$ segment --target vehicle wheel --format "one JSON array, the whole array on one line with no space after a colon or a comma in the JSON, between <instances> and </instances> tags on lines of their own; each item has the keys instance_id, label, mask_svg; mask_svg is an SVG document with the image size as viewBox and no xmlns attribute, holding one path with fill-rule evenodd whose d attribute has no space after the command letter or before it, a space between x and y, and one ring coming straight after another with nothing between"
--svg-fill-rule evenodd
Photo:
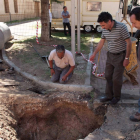
<instances>
[{"instance_id":1,"label":"vehicle wheel","mask_svg":"<svg viewBox=\"0 0 140 140\"><path fill-rule=\"evenodd\" d=\"M86 25L85 24L84 29L86 32L91 32L92 30L92 26L90 25Z\"/></svg>"},{"instance_id":2,"label":"vehicle wheel","mask_svg":"<svg viewBox=\"0 0 140 140\"><path fill-rule=\"evenodd\" d=\"M96 31L100 33L101 31L102 33L102 28L99 24L96 28Z\"/></svg>"}]
</instances>

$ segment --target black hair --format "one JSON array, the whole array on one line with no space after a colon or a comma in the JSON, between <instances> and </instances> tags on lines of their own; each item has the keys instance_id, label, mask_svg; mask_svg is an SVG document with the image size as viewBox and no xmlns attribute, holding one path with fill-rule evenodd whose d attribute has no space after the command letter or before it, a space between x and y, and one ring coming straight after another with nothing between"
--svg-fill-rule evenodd
<instances>
[{"instance_id":1,"label":"black hair","mask_svg":"<svg viewBox=\"0 0 140 140\"><path fill-rule=\"evenodd\" d=\"M61 52L65 51L65 47L62 45L57 45L56 48L56 52Z\"/></svg>"},{"instance_id":2,"label":"black hair","mask_svg":"<svg viewBox=\"0 0 140 140\"><path fill-rule=\"evenodd\" d=\"M67 6L63 6L63 10L65 7Z\"/></svg>"},{"instance_id":3,"label":"black hair","mask_svg":"<svg viewBox=\"0 0 140 140\"><path fill-rule=\"evenodd\" d=\"M106 12L101 12L98 17L97 23L98 22L104 22L107 23L110 19L112 22L113 18L112 20L112 15L110 13Z\"/></svg>"},{"instance_id":4,"label":"black hair","mask_svg":"<svg viewBox=\"0 0 140 140\"><path fill-rule=\"evenodd\" d=\"M136 20L140 21L140 7L138 7L134 8L130 13L129 16L132 16L134 14L136 18Z\"/></svg>"}]
</instances>

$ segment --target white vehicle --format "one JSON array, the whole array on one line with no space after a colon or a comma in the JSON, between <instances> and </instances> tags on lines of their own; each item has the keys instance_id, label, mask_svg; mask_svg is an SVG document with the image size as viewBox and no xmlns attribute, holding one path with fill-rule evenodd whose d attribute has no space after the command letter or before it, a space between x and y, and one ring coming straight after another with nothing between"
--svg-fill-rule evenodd
<instances>
[{"instance_id":1,"label":"white vehicle","mask_svg":"<svg viewBox=\"0 0 140 140\"><path fill-rule=\"evenodd\" d=\"M118 10L119 4L119 0L81 0L80 9L80 26L83 27L86 32L88 32L92 31L92 29L99 31L97 32L102 32L102 28L101 27L97 21L97 19L99 14L104 11L108 11L113 17L114 20L116 17L116 13ZM67 9L69 12L71 16L71 1L69 0L64 1L60 0L61 3L52 2L52 7L51 7L53 19L52 22L52 27L63 27L62 19L61 14L62 10L63 12L63 7L64 5L67 6ZM75 25L77 25L77 0L75 2ZM71 22L71 17L70 20Z\"/></svg>"}]
</instances>

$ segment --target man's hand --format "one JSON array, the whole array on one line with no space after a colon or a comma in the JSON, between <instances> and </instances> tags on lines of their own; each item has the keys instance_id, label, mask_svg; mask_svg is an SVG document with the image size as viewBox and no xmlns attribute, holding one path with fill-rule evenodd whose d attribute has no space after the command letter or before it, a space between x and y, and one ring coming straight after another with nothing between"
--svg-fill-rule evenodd
<instances>
[{"instance_id":1,"label":"man's hand","mask_svg":"<svg viewBox=\"0 0 140 140\"><path fill-rule=\"evenodd\" d=\"M96 55L93 53L90 57L90 61L92 61L92 63Z\"/></svg>"},{"instance_id":2,"label":"man's hand","mask_svg":"<svg viewBox=\"0 0 140 140\"><path fill-rule=\"evenodd\" d=\"M124 67L128 66L129 62L129 59L124 59L123 64Z\"/></svg>"},{"instance_id":3,"label":"man's hand","mask_svg":"<svg viewBox=\"0 0 140 140\"><path fill-rule=\"evenodd\" d=\"M54 73L55 75L55 73L54 69L51 69L51 77Z\"/></svg>"},{"instance_id":4,"label":"man's hand","mask_svg":"<svg viewBox=\"0 0 140 140\"><path fill-rule=\"evenodd\" d=\"M62 78L62 81L64 81L68 78L67 77L65 74Z\"/></svg>"}]
</instances>

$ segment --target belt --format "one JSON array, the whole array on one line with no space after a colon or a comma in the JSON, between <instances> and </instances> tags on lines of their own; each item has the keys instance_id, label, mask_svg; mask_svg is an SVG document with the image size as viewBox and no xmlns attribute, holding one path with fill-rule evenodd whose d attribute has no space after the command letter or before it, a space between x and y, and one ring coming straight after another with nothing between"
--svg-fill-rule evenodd
<instances>
[{"instance_id":1,"label":"belt","mask_svg":"<svg viewBox=\"0 0 140 140\"><path fill-rule=\"evenodd\" d=\"M126 51L126 50L123 51L118 53L115 53L109 52L114 55L119 55L127 52Z\"/></svg>"}]
</instances>

